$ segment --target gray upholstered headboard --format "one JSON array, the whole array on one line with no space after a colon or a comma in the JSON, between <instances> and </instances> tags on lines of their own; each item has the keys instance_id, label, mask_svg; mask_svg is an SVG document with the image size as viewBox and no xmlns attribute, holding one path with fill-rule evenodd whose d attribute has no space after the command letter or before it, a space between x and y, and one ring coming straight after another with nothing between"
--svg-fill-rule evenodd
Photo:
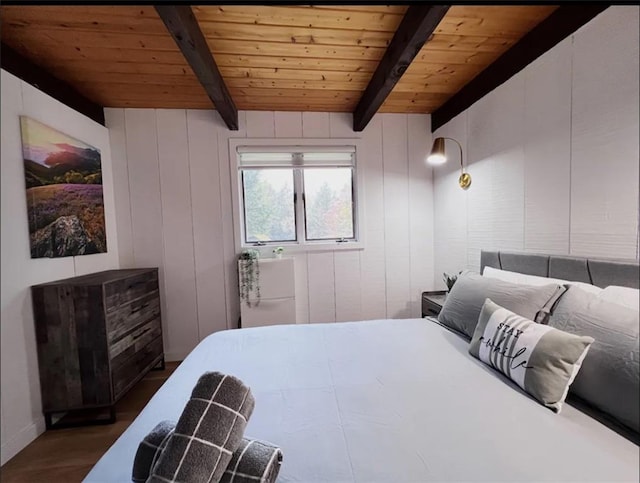
<instances>
[{"instance_id":1,"label":"gray upholstered headboard","mask_svg":"<svg viewBox=\"0 0 640 483\"><path fill-rule=\"evenodd\" d=\"M588 283L601 287L612 285L630 287L638 289L640 285L639 261L631 260L597 259L574 257L559 255L551 255L498 251L489 251L481 250L481 274L485 266L521 273Z\"/></svg>"}]
</instances>

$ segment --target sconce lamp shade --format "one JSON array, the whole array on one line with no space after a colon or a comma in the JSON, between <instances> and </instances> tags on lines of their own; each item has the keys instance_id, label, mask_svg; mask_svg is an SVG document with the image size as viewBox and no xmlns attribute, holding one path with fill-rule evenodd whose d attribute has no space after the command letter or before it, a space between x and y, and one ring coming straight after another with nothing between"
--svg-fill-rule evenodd
<instances>
[{"instance_id":1,"label":"sconce lamp shade","mask_svg":"<svg viewBox=\"0 0 640 483\"><path fill-rule=\"evenodd\" d=\"M467 190L470 186L472 181L470 174L464 171L463 153L462 148L459 142L452 138L438 137L434 139L432 148L427 160L428 164L437 165L445 163L447 159L445 152L445 140L448 139L456 143L460 151L460 165L461 173L458 181L459 185L463 190Z\"/></svg>"},{"instance_id":2,"label":"sconce lamp shade","mask_svg":"<svg viewBox=\"0 0 640 483\"><path fill-rule=\"evenodd\" d=\"M439 165L445 163L447 160L445 153L445 138L439 137L434 140L432 148L427 160L428 163L434 165Z\"/></svg>"}]
</instances>

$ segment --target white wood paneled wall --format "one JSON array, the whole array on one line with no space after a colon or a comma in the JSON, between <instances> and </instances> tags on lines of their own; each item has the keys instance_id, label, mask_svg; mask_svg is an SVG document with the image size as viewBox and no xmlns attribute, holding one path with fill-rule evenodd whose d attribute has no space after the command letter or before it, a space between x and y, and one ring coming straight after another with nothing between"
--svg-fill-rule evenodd
<instances>
[{"instance_id":1,"label":"white wood paneled wall","mask_svg":"<svg viewBox=\"0 0 640 483\"><path fill-rule=\"evenodd\" d=\"M387 313L397 317L407 317L409 312L410 290L410 258L406 256L409 251L409 210L404 208L409 206L408 193L409 180L407 163L393 162L384 162L407 157L407 124L405 119L399 119L395 116L384 116L382 120L383 185L384 208L385 258L386 284L386 307Z\"/></svg>"},{"instance_id":2,"label":"white wood paneled wall","mask_svg":"<svg viewBox=\"0 0 640 483\"><path fill-rule=\"evenodd\" d=\"M0 464L4 464L44 431L44 420L41 410L41 400L35 331L30 286L37 284L119 267L118 238L119 221L116 217L117 194L114 186L109 133L107 129L2 69L1 74L1 172L1 215L2 225L0 242L2 274L1 278L0 379L0 427ZM30 249L19 115L26 115L98 148L101 152L104 206L108 253L71 257L30 259Z\"/></svg>"},{"instance_id":3,"label":"white wood paneled wall","mask_svg":"<svg viewBox=\"0 0 640 483\"><path fill-rule=\"evenodd\" d=\"M523 133L524 101L522 95L524 84L524 77L522 72L473 105L468 114L467 161L469 171L472 176L472 187L468 191L468 248L467 263L471 266L480 266L480 250L489 246L502 249L521 250L523 246L523 213L524 209L523 196L524 181L523 174L523 150L522 145Z\"/></svg>"},{"instance_id":4,"label":"white wood paneled wall","mask_svg":"<svg viewBox=\"0 0 640 483\"><path fill-rule=\"evenodd\" d=\"M451 141L446 141L446 149L450 161L434 170L434 236L435 285L442 288L442 279L443 273L453 274L467 267L468 244L467 235L467 220L469 197L470 190L475 190L477 183L475 176L476 167L469 192L459 189L458 180L460 173L460 164L459 153ZM469 160L466 148L467 130L467 111L453 119L437 131L435 135L453 138L461 144L463 151L463 160Z\"/></svg>"},{"instance_id":5,"label":"white wood paneled wall","mask_svg":"<svg viewBox=\"0 0 640 483\"><path fill-rule=\"evenodd\" d=\"M161 277L164 318L164 341L167 359L182 359L201 339L216 331L237 327L240 312L232 212L231 183L228 144L229 138L362 138L364 149L358 156L358 175L364 177L364 193L360 193L365 209L365 249L295 253L296 309L298 323L349 321L420 316L420 292L433 288L433 196L431 171L423 164L431 142L429 115L377 114L363 133L353 133L351 114L254 111L239 112L240 131L228 131L214 111L192 110L108 109L106 114L113 147L116 184L120 258L122 266L159 266Z\"/></svg>"},{"instance_id":6,"label":"white wood paneled wall","mask_svg":"<svg viewBox=\"0 0 640 483\"><path fill-rule=\"evenodd\" d=\"M458 187L459 164L455 146L447 147L454 155L447 165L434 168L435 284L442 288L441 274L467 269L479 270L480 249L497 249L631 259L638 257L639 153L638 6L614 6L606 11L438 130L434 135L452 137L461 142L473 183L466 193Z\"/></svg>"},{"instance_id":7,"label":"white wood paneled wall","mask_svg":"<svg viewBox=\"0 0 640 483\"><path fill-rule=\"evenodd\" d=\"M611 7L590 26L575 36L573 49L571 167L571 253L607 256L632 257L636 254L638 210L639 146L639 34L640 28L638 19L640 7Z\"/></svg>"},{"instance_id":8,"label":"white wood paneled wall","mask_svg":"<svg viewBox=\"0 0 640 483\"><path fill-rule=\"evenodd\" d=\"M524 103L524 189L525 195L524 217L526 221L524 228L524 249L532 252L557 254L569 252L570 189L571 129L571 67L566 61L571 58L572 41L569 37L525 69Z\"/></svg>"}]
</instances>

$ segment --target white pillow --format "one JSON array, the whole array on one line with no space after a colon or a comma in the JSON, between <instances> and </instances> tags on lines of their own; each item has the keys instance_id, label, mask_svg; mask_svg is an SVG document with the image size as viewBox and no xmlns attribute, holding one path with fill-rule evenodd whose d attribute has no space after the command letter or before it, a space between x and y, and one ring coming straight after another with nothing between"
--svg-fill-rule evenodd
<instances>
[{"instance_id":1,"label":"white pillow","mask_svg":"<svg viewBox=\"0 0 640 483\"><path fill-rule=\"evenodd\" d=\"M619 286L608 286L598 294L598 298L604 300L627 307L636 311L640 311L640 290L632 288Z\"/></svg>"},{"instance_id":2,"label":"white pillow","mask_svg":"<svg viewBox=\"0 0 640 483\"><path fill-rule=\"evenodd\" d=\"M598 287L587 283L546 277L537 276L493 268L485 265L482 275L488 277L514 283L537 286L541 286L553 283L563 285L567 284L577 286L586 292L598 295L604 290Z\"/></svg>"}]
</instances>

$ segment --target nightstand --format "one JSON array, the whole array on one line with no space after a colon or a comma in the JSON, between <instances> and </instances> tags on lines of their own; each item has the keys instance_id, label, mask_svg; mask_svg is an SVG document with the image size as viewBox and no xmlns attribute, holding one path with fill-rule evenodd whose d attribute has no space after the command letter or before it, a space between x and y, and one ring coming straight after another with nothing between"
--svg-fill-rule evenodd
<instances>
[{"instance_id":1,"label":"nightstand","mask_svg":"<svg viewBox=\"0 0 640 483\"><path fill-rule=\"evenodd\" d=\"M446 299L447 291L427 291L422 293L422 317L428 316L437 317Z\"/></svg>"}]
</instances>

